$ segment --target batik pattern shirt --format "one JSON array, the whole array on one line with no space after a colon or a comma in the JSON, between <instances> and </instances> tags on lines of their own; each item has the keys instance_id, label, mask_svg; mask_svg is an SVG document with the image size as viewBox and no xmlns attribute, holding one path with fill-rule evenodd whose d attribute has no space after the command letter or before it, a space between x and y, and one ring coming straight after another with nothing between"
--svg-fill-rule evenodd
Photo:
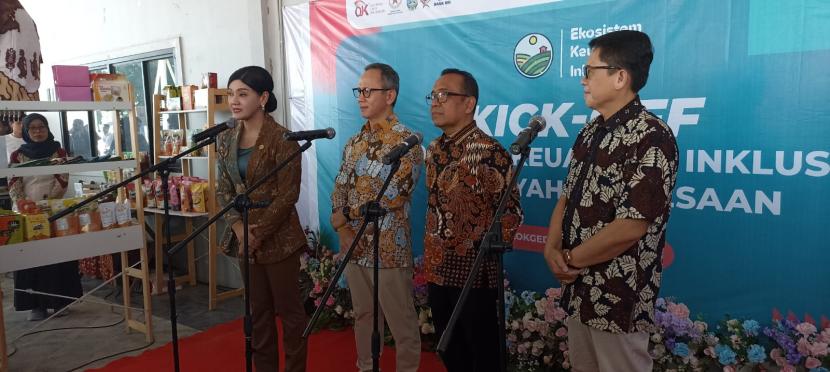
<instances>
[{"instance_id":1,"label":"batik pattern shirt","mask_svg":"<svg viewBox=\"0 0 830 372\"><path fill-rule=\"evenodd\" d=\"M575 249L618 218L648 221L647 233L622 254L609 261L584 268L574 283L564 286L563 301L569 314L584 324L599 330L614 333L625 333L651 330L654 320L654 304L660 287L662 270L661 260L670 208L671 194L675 184L678 164L678 152L675 137L665 122L648 112L637 98L606 120L599 116L585 126L576 139L565 185L564 192L568 199L563 220L563 243L565 248Z\"/></svg>"},{"instance_id":2,"label":"batik pattern shirt","mask_svg":"<svg viewBox=\"0 0 830 372\"><path fill-rule=\"evenodd\" d=\"M337 176L331 200L334 214L340 212L344 206L349 206L354 215L358 214L361 206L375 199L391 170L391 165L384 165L381 158L413 133L393 115L382 122L373 131L368 122L364 124L359 133L349 139L343 151L341 167ZM423 163L423 151L421 146L415 146L401 159L399 168L379 203L389 212L379 220L380 228L380 268L401 268L413 266L412 249L412 238L409 218L411 198ZM351 262L366 267L374 267L374 250L371 232L362 237L354 251ZM356 232L363 220L359 218L349 222Z\"/></svg>"},{"instance_id":3,"label":"batik pattern shirt","mask_svg":"<svg viewBox=\"0 0 830 372\"><path fill-rule=\"evenodd\" d=\"M490 226L500 198L512 177L512 159L504 148L495 140L484 133L474 122L450 137L443 135L432 141L427 150L426 167L426 183L428 190L428 204L425 237L425 270L428 281L438 285L454 287L462 287L470 274L480 243ZM523 218L518 188L514 186L510 193L502 220L502 231L504 240L511 243ZM497 258L491 255L486 258L480 271L474 282L475 288L497 288Z\"/></svg>"}]
</instances>

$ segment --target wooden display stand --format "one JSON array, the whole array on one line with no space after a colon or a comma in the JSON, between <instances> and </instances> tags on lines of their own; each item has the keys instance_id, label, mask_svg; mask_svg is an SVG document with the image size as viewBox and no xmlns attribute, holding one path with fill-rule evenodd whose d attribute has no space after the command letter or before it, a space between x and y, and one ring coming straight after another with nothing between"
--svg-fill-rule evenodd
<instances>
[{"instance_id":1,"label":"wooden display stand","mask_svg":"<svg viewBox=\"0 0 830 372\"><path fill-rule=\"evenodd\" d=\"M8 272L95 256L120 252L123 269L123 287L124 315L127 333L134 330L144 333L147 342L153 342L152 319L148 257L143 231L144 221L144 212L138 211L136 215L139 225L8 245L0 246L0 272ZM137 121L133 102L51 102L29 101L0 101L0 111L20 111L33 112L56 111L109 111L113 112L115 150L118 155L123 157L123 150L121 146L121 130L119 112L128 112L131 131L131 143L134 150L139 149ZM140 158L135 150L135 160L34 167L0 169L0 177L28 176L103 170L119 170L116 177L119 182L123 179L122 169L140 169ZM130 278L142 280L144 321L134 320L132 315L130 283ZM2 308L2 296L0 296L0 371L4 372L8 371L8 364ZM140 250L140 268L127 268L127 252L136 249ZM136 204L143 203L143 193L136 193ZM127 195L123 189L118 191L120 201ZM139 191L142 183L138 179L134 184ZM129 97L134 97L131 86Z\"/></svg>"},{"instance_id":2,"label":"wooden display stand","mask_svg":"<svg viewBox=\"0 0 830 372\"><path fill-rule=\"evenodd\" d=\"M178 115L179 123L179 129L188 130L188 114L205 113L208 126L216 124L215 115L217 111L229 111L228 98L229 91L225 89L208 88L208 107L189 110L160 111L161 104L165 97L161 95L153 95L153 106L154 124L153 133L155 144L154 158L155 164L167 157L159 154L162 147L162 122L165 115ZM185 233L172 236L172 243L180 241L193 232L193 219L212 216L217 211L216 200L216 158L215 145L211 145L203 149L205 156L189 156L182 158L182 175L187 176L192 175L192 162L206 162L208 170L207 213L198 213L174 211L170 211L170 215L184 218L185 226ZM218 293L216 279L218 251L217 243L218 237L216 225L212 224L208 229L209 280L209 310L215 309L218 302L225 299L242 295L243 291L239 289ZM165 255L164 248L163 225L163 208L144 208L145 212L155 213L159 217L155 219L155 249L156 257L155 272L153 279L156 284L153 293L160 294L167 291L166 282L166 277L163 270L162 259ZM187 246L187 257L188 269L187 274L175 278L177 284L187 283L192 286L196 284L196 264L194 243L191 241ZM187 148L191 145L189 139Z\"/></svg>"}]
</instances>

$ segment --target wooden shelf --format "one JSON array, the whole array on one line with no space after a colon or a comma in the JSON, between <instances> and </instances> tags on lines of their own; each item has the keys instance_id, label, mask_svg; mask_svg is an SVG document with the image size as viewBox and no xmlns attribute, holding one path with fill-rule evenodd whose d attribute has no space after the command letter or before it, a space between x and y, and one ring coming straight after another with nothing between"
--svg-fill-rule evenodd
<instances>
[{"instance_id":1,"label":"wooden shelf","mask_svg":"<svg viewBox=\"0 0 830 372\"><path fill-rule=\"evenodd\" d=\"M207 217L209 214L205 212L188 212L174 211L172 210L168 213L172 216L186 217L190 218L203 217ZM157 208L145 207L144 210L145 212L157 214L164 214L164 208Z\"/></svg>"},{"instance_id":2,"label":"wooden shelf","mask_svg":"<svg viewBox=\"0 0 830 372\"><path fill-rule=\"evenodd\" d=\"M0 177L19 177L43 175L48 175L66 173L73 173L122 169L134 169L137 165L133 158L128 160L94 162L90 163L68 164L11 168L0 169Z\"/></svg>"},{"instance_id":3,"label":"wooden shelf","mask_svg":"<svg viewBox=\"0 0 830 372\"><path fill-rule=\"evenodd\" d=\"M209 159L208 156L186 156L180 159L181 160L207 160ZM159 159L165 159L170 158L173 156L158 156Z\"/></svg>"},{"instance_id":4,"label":"wooden shelf","mask_svg":"<svg viewBox=\"0 0 830 372\"><path fill-rule=\"evenodd\" d=\"M0 272L8 272L80 259L142 248L144 243L142 226L138 225L132 226L40 240L31 241L8 245L0 246Z\"/></svg>"},{"instance_id":5,"label":"wooden shelf","mask_svg":"<svg viewBox=\"0 0 830 372\"><path fill-rule=\"evenodd\" d=\"M187 110L175 110L159 111L159 114L178 114L199 113L205 113L209 110L206 108L195 108L197 109Z\"/></svg>"},{"instance_id":6,"label":"wooden shelf","mask_svg":"<svg viewBox=\"0 0 830 372\"><path fill-rule=\"evenodd\" d=\"M89 101L83 102L51 101L0 101L0 111L6 110L13 111L33 111L37 112L50 111L128 111L133 109L131 102L95 102Z\"/></svg>"}]
</instances>

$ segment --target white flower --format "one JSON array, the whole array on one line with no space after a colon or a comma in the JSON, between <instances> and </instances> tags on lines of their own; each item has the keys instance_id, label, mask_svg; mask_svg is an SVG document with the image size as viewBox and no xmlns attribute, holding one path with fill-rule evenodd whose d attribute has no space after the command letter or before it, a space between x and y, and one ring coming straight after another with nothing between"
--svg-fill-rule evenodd
<instances>
[{"instance_id":1,"label":"white flower","mask_svg":"<svg viewBox=\"0 0 830 372\"><path fill-rule=\"evenodd\" d=\"M651 341L658 344L662 341L662 335L658 333L656 333L651 336Z\"/></svg>"},{"instance_id":2,"label":"white flower","mask_svg":"<svg viewBox=\"0 0 830 372\"><path fill-rule=\"evenodd\" d=\"M666 352L665 346L662 344L657 344L654 348L654 356L658 358L662 357Z\"/></svg>"},{"instance_id":3,"label":"white flower","mask_svg":"<svg viewBox=\"0 0 830 372\"><path fill-rule=\"evenodd\" d=\"M343 311L343 309L341 305L337 305L335 309L335 311L338 315L342 315Z\"/></svg>"}]
</instances>

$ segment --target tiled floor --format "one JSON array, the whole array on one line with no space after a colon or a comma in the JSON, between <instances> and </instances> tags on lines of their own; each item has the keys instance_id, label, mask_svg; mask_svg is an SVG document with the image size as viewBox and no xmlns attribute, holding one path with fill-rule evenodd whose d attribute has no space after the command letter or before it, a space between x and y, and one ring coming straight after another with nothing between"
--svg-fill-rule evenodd
<instances>
[{"instance_id":1,"label":"tiled floor","mask_svg":"<svg viewBox=\"0 0 830 372\"><path fill-rule=\"evenodd\" d=\"M5 316L6 335L11 355L9 363L10 371L21 372L38 371L70 371L102 366L124 355L140 354L144 349L91 363L80 369L76 367L119 352L141 348L148 345L143 334L134 332L127 334L120 309L101 304L81 303L73 305L69 316L53 319L34 330L29 330L37 324L26 320L28 312L14 312L12 299L13 281L7 273L0 279L4 294L3 305ZM200 284L194 287L185 287L177 291L176 300L178 319L178 336L182 338L215 325L241 317L243 313L243 303L241 297L221 302L216 310L208 312L208 289L206 285ZM170 341L171 331L168 296L164 294L152 297L153 323L155 342L147 348L158 347ZM107 285L93 294L95 301L122 304L120 286ZM83 284L86 292L99 285L101 281L84 279ZM133 297L134 307L140 307L141 298L140 289L136 284ZM65 330L57 330L57 328L70 328ZM101 327L97 328L83 328L79 327ZM31 334L22 337L26 332Z\"/></svg>"}]
</instances>

